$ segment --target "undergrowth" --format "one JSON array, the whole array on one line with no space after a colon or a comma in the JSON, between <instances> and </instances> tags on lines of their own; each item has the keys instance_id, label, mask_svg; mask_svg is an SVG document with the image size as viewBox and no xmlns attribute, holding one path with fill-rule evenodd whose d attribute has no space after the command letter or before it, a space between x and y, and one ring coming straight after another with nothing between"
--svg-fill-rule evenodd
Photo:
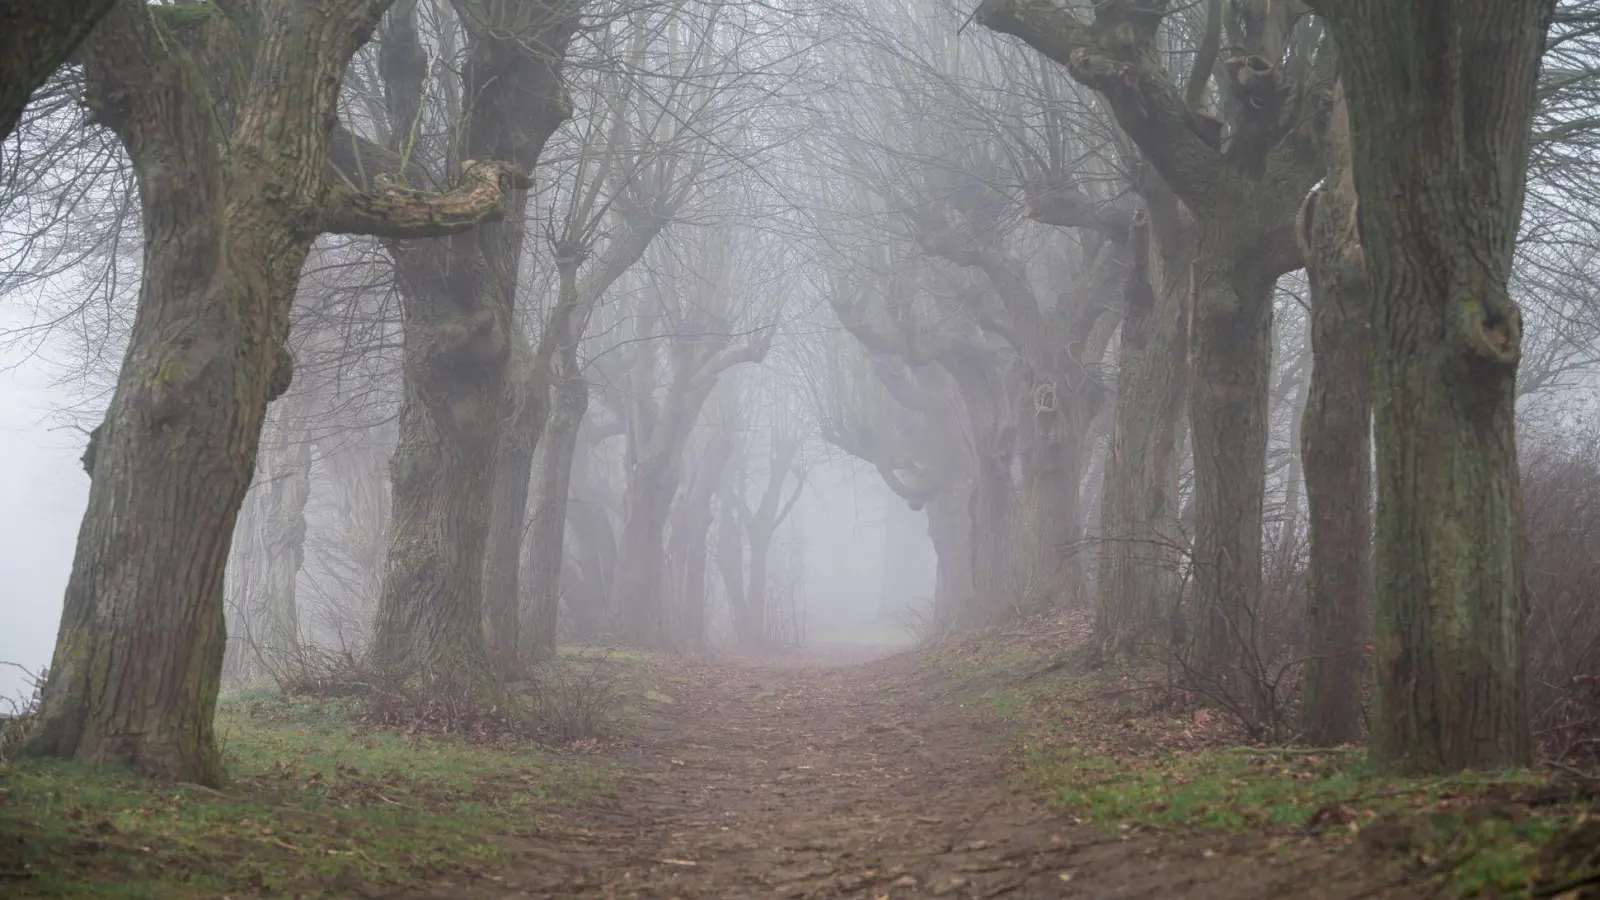
<instances>
[{"instance_id":1,"label":"undergrowth","mask_svg":"<svg viewBox=\"0 0 1600 900\"><path fill-rule=\"evenodd\" d=\"M404 887L444 873L471 873L503 856L499 837L532 829L556 806L580 803L611 790L615 774L601 765L549 753L525 742L475 742L461 736L401 733L360 727L350 721L354 702L342 699L282 700L259 694L228 698L219 707L216 726L234 781L223 793L192 785L162 786L124 770L52 760L16 759L0 768L0 895L47 897L109 896L159 898L220 895L341 896L376 887Z\"/></svg>"}]
</instances>

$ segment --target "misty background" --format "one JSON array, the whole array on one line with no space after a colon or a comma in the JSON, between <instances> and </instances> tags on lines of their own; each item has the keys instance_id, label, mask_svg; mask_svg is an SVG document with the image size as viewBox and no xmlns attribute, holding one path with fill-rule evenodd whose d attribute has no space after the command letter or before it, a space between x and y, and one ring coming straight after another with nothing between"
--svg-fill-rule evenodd
<instances>
[{"instance_id":1,"label":"misty background","mask_svg":"<svg viewBox=\"0 0 1600 900\"><path fill-rule=\"evenodd\" d=\"M26 337L31 321L13 304L0 308L0 328L13 336L0 350L0 510L0 570L4 575L0 606L0 661L17 664L0 666L0 697L12 698L26 692L29 674L49 664L77 534L90 483L79 462L86 439L79 428L64 423L63 412L95 421L102 410L84 409L70 386L59 383L63 368L48 338ZM927 598L933 592L934 558L920 522L884 487L870 468L835 452L811 478L791 518L789 539L801 540L805 562L803 594L811 641L880 643L910 639L894 618L880 614L880 599L903 602ZM886 526L893 515L904 523L895 536L912 544L909 554L902 550L896 558L921 562L916 568L885 570Z\"/></svg>"}]
</instances>

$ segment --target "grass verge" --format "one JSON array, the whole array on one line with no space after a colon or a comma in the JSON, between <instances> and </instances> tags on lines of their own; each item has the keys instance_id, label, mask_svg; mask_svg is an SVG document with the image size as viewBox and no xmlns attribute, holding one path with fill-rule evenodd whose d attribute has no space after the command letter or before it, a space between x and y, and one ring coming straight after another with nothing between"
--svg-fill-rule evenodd
<instances>
[{"instance_id":1,"label":"grass verge","mask_svg":"<svg viewBox=\"0 0 1600 900\"><path fill-rule=\"evenodd\" d=\"M216 726L235 781L224 793L195 786L159 785L126 771L31 758L0 767L0 895L24 897L183 897L232 895L335 896L413 885L446 873L468 873L493 864L505 854L503 837L535 828L551 810L611 792L615 775L606 767L520 743L480 744L446 736L410 735L352 727L347 705L336 701L286 702L261 696L226 699L219 707Z\"/></svg>"},{"instance_id":2,"label":"grass verge","mask_svg":"<svg viewBox=\"0 0 1600 900\"><path fill-rule=\"evenodd\" d=\"M1331 750L1239 747L1236 733L1209 711L1175 705L1170 696L1148 701L1104 675L1063 673L985 695L994 714L1026 723L1018 754L1022 787L1043 796L1077 819L1117 832L1150 831L1249 836L1281 848L1308 841L1344 843L1392 869L1397 882L1421 890L1424 883L1458 896L1554 896L1561 892L1540 890L1600 875L1600 843L1590 853L1571 845L1573 836L1593 832L1598 822L1595 780L1562 772L1465 773L1440 778L1401 778L1373 767L1360 747Z\"/></svg>"}]
</instances>

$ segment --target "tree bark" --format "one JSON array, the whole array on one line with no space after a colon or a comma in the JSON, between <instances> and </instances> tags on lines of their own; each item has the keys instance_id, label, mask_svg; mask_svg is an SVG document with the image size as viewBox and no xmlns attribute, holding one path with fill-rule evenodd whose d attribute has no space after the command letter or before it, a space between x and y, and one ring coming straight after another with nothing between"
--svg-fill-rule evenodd
<instances>
[{"instance_id":1,"label":"tree bark","mask_svg":"<svg viewBox=\"0 0 1600 900\"><path fill-rule=\"evenodd\" d=\"M1524 766L1532 760L1524 631L1528 601L1522 558L1524 537L1515 442L1515 381L1521 350L1521 315L1507 289L1521 217L1541 55L1554 0L1459 0L1453 3L1392 4L1374 0L1318 0L1339 49L1352 138L1353 181L1361 203L1357 220L1371 296L1377 492L1372 757L1408 773Z\"/></svg>"},{"instance_id":2,"label":"tree bark","mask_svg":"<svg viewBox=\"0 0 1600 900\"><path fill-rule=\"evenodd\" d=\"M1177 604L1179 589L1179 554L1184 540L1178 521L1178 448L1188 377L1187 331L1192 234L1181 218L1177 198L1165 192L1153 193L1130 239L1130 263L1118 358L1118 390L1102 495L1097 576L1096 635L1103 659L1128 661L1141 656Z\"/></svg>"},{"instance_id":3,"label":"tree bark","mask_svg":"<svg viewBox=\"0 0 1600 900\"><path fill-rule=\"evenodd\" d=\"M1356 194L1350 163L1348 120L1341 89L1337 87L1329 133L1332 150L1329 181L1308 197L1300 216L1299 233L1309 281L1311 305L1310 338L1313 363L1300 438L1304 466L1310 547L1306 625L1308 642L1301 707L1301 725L1306 741L1316 746L1355 743L1362 738L1361 686L1366 626L1371 608L1372 577L1371 528L1371 361L1368 318L1369 292L1356 223Z\"/></svg>"},{"instance_id":4,"label":"tree bark","mask_svg":"<svg viewBox=\"0 0 1600 900\"><path fill-rule=\"evenodd\" d=\"M516 669L519 646L520 610L518 580L530 484L535 456L550 409L548 377L535 373L536 358L524 338L518 335L513 338L512 376L508 385L506 417L494 461L488 541L483 574L485 625L490 659L502 678L512 678Z\"/></svg>"},{"instance_id":5,"label":"tree bark","mask_svg":"<svg viewBox=\"0 0 1600 900\"><path fill-rule=\"evenodd\" d=\"M1194 442L1196 503L1199 517L1194 550L1197 641L1192 660L1198 688L1258 715L1269 702L1253 635L1261 590L1262 507L1273 288L1276 277L1301 265L1291 225L1302 199L1326 170L1321 147L1331 68L1307 46L1294 48L1307 62L1285 63L1296 5L1237 1L1237 53L1193 75L1202 90L1215 69L1231 127L1226 146L1221 140L1222 124L1179 92L1155 44L1168 1L1095 3L1086 22L1074 8L1021 0L983 0L974 17L982 25L1020 38L1106 98L1117 121L1163 181L1195 215L1196 231L1190 336L1192 369L1189 411Z\"/></svg>"},{"instance_id":6,"label":"tree bark","mask_svg":"<svg viewBox=\"0 0 1600 900\"><path fill-rule=\"evenodd\" d=\"M404 383L399 442L392 462L393 512L387 568L372 648L376 663L394 674L468 695L483 694L506 669L506 659L491 661L484 636L484 575L497 457L504 416L527 194L520 191L505 222L432 245L398 245L392 251L404 303ZM526 172L535 166L547 139L572 114L560 71L584 0L560 0L514 5L455 0L469 41L463 95L473 98L465 127L467 152L513 160ZM382 58L396 135L407 135L420 101L427 65L413 22L399 15L393 19ZM495 622L503 626L507 605L501 602ZM514 649L515 634L503 636Z\"/></svg>"},{"instance_id":7,"label":"tree bark","mask_svg":"<svg viewBox=\"0 0 1600 900\"><path fill-rule=\"evenodd\" d=\"M0 144L12 133L34 91L44 84L71 56L96 25L116 4L117 0L13 0L0 7Z\"/></svg>"},{"instance_id":8,"label":"tree bark","mask_svg":"<svg viewBox=\"0 0 1600 900\"><path fill-rule=\"evenodd\" d=\"M1247 705L1253 714L1266 711L1266 685L1257 642L1262 584L1263 515L1271 374L1272 297L1275 275L1240 272L1231 262L1239 248L1228 246L1228 236L1215 233L1215 224L1202 222L1197 242L1190 408L1194 453L1194 481L1197 521L1193 555L1196 617L1195 645L1190 663L1208 691L1217 692L1230 703Z\"/></svg>"},{"instance_id":9,"label":"tree bark","mask_svg":"<svg viewBox=\"0 0 1600 900\"><path fill-rule=\"evenodd\" d=\"M93 116L116 132L134 165L142 206L146 266L134 326L112 403L84 456L92 481L33 751L97 763L124 762L167 779L216 785L225 778L212 727L225 642L222 587L235 522L253 473L266 405L288 387L293 365L284 342L296 284L313 240L321 231L445 235L503 213L502 186L517 179L501 165L464 166L470 186L449 196L390 189L367 195L328 175L329 136L342 69L388 4L379 0L330 0L312 16L296 5L266 5L247 18L226 18L214 7L153 7L137 0L122 0L82 48ZM255 80L236 79L242 59Z\"/></svg>"}]
</instances>

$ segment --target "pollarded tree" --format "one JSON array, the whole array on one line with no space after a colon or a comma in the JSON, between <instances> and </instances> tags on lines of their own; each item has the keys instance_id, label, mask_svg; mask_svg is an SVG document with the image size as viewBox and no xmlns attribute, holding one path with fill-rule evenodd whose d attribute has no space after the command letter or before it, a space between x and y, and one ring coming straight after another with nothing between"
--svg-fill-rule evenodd
<instances>
[{"instance_id":1,"label":"pollarded tree","mask_svg":"<svg viewBox=\"0 0 1600 900\"><path fill-rule=\"evenodd\" d=\"M724 228L707 227L690 235L678 234L674 254L657 261L635 314L636 344L622 382L628 404L625 513L611 598L623 638L638 645L668 649L663 588L665 538L672 502L680 486L684 450L702 408L722 375L736 366L762 363L772 342L776 327L767 323L741 334L735 323L758 314L749 299L771 291L784 262L779 248L757 236L741 237ZM660 344L666 344L667 372L660 371Z\"/></svg>"},{"instance_id":2,"label":"pollarded tree","mask_svg":"<svg viewBox=\"0 0 1600 900\"><path fill-rule=\"evenodd\" d=\"M1181 89L1167 68L1159 42L1174 5L1168 0L1111 0L1093 5L1089 19L1072 7L1032 0L984 0L973 14L979 24L1023 40L1105 98L1119 124L1163 181L1194 215L1191 424L1193 437L1198 525L1194 548L1196 598L1199 611L1196 664L1202 676L1232 695L1241 681L1260 682L1260 673L1247 670L1255 654L1247 652L1262 585L1262 522L1270 381L1273 288L1278 277L1301 266L1292 223L1302 200L1324 172L1323 129L1334 72L1317 51L1317 31L1300 4L1244 0L1208 3L1204 35L1187 89ZM1222 117L1207 110L1207 85L1216 76ZM1223 36L1234 46L1221 54Z\"/></svg>"},{"instance_id":3,"label":"pollarded tree","mask_svg":"<svg viewBox=\"0 0 1600 900\"><path fill-rule=\"evenodd\" d=\"M1358 225L1370 287L1378 498L1376 518L1375 676L1371 747L1375 758L1408 772L1525 765L1531 758L1523 630L1529 604L1522 562L1522 516L1515 439L1515 386L1522 339L1522 315L1507 290L1522 211L1541 56L1556 0L1460 0L1450 3L1395 4L1376 0L1315 0L1337 42L1351 130L1353 183L1361 202Z\"/></svg>"},{"instance_id":4,"label":"pollarded tree","mask_svg":"<svg viewBox=\"0 0 1600 900\"><path fill-rule=\"evenodd\" d=\"M222 588L235 517L251 480L265 409L289 384L293 363L284 343L296 285L312 242L322 231L425 238L459 232L505 213L505 194L526 176L508 165L475 161L462 166L466 187L445 196L390 186L368 193L335 176L328 164L341 73L389 4L388 0L289 0L260 4L150 6L140 0L121 0L82 48L89 104L97 121L118 134L138 178L146 259L138 309L115 395L84 456L93 477L33 751L99 763L122 761L169 779L215 784L225 779L212 728L225 642Z\"/></svg>"},{"instance_id":5,"label":"pollarded tree","mask_svg":"<svg viewBox=\"0 0 1600 900\"><path fill-rule=\"evenodd\" d=\"M936 555L936 579L929 625L940 633L962 620L973 603L973 550L969 510L975 466L961 430L959 403L942 384L937 390L921 384L921 379L943 380L936 366L912 367L881 350L870 357L865 349L841 348L832 361L827 395L821 401L822 440L873 466L886 486L912 510L926 514L926 530ZM846 327L861 331L880 348L889 342L856 318Z\"/></svg>"},{"instance_id":6,"label":"pollarded tree","mask_svg":"<svg viewBox=\"0 0 1600 900\"><path fill-rule=\"evenodd\" d=\"M396 245L392 254L403 304L405 348L399 442L391 464L393 492L387 568L371 650L380 667L452 691L482 692L496 677L485 645L483 579L495 483L495 458L503 426L525 232L527 193L517 193L504 223L442 241ZM460 116L464 154L491 154L514 161L524 172L536 166L547 140L573 112L562 78L562 66L585 0L527 0L504 3L485 0L451 0L465 41L459 86L447 75L443 95L464 98L461 110L445 109ZM432 67L416 24L416 3L406 0L391 15L380 52L390 139L396 151L408 157L419 144L445 157L430 161L447 171L457 163L453 141L418 142L419 124L429 119L425 93Z\"/></svg>"},{"instance_id":7,"label":"pollarded tree","mask_svg":"<svg viewBox=\"0 0 1600 900\"><path fill-rule=\"evenodd\" d=\"M726 484L730 460L739 452L736 413L731 380L721 392L725 402L715 404L710 434L693 458L689 480L673 506L667 552L670 563L672 590L668 597L671 644L680 652L701 654L708 650L708 593L707 570L711 528L713 523L712 502L720 488Z\"/></svg>"},{"instance_id":8,"label":"pollarded tree","mask_svg":"<svg viewBox=\"0 0 1600 900\"><path fill-rule=\"evenodd\" d=\"M743 484L733 483L723 497L743 528L750 553L748 583L742 594L742 604L732 609L737 641L746 648L761 648L768 644L768 590L773 536L798 503L805 484L805 471L798 459L807 434L772 398L768 400L767 414L771 420L764 477L761 490L753 507L746 498ZM786 487L792 473L795 486L785 498Z\"/></svg>"},{"instance_id":9,"label":"pollarded tree","mask_svg":"<svg viewBox=\"0 0 1600 900\"><path fill-rule=\"evenodd\" d=\"M550 420L538 461L532 521L526 537L529 575L525 590L506 589L506 576L490 579L491 610L522 596L535 632L523 643L539 655L555 652L570 482L579 429L588 410L590 388L578 351L598 302L640 260L652 242L669 226L713 168L713 146L737 128L740 111L728 79L740 42L729 48L716 39L723 24L719 8L694 17L678 7L643 9L620 19L595 42L600 56L619 55L614 45L628 44L625 63L589 86L601 108L574 141L579 147L563 177L562 224L555 226L559 295L534 360L544 360L536 390L549 396ZM521 521L497 514L498 535L492 551L513 560L524 533ZM510 465L523 475L520 492L497 492L526 499L528 476L521 458ZM519 444L530 465L532 446Z\"/></svg>"}]
</instances>

